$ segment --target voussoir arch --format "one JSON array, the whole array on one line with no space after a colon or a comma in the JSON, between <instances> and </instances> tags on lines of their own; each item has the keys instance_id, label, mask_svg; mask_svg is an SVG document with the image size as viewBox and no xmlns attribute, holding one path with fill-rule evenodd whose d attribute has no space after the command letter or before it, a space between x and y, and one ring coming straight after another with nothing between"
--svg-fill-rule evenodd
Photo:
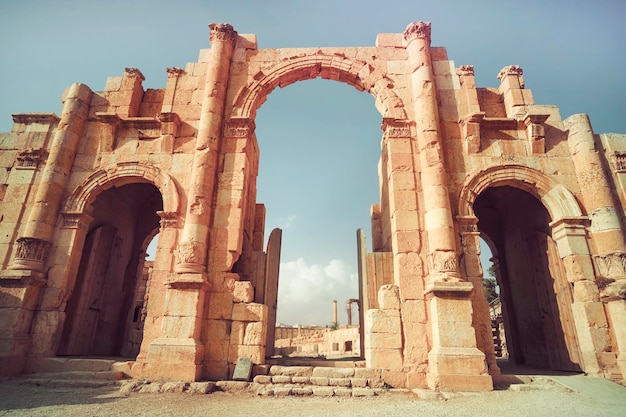
<instances>
[{"instance_id":1,"label":"voussoir arch","mask_svg":"<svg viewBox=\"0 0 626 417\"><path fill-rule=\"evenodd\" d=\"M152 184L158 188L163 198L163 212L178 212L180 208L180 197L175 182L170 175L153 165L140 162L123 162L108 165L90 175L78 186L74 190L66 202L63 211L67 213L83 213L87 205L92 203L101 192L114 186L121 186L127 184L140 182Z\"/></svg>"},{"instance_id":2,"label":"voussoir arch","mask_svg":"<svg viewBox=\"0 0 626 417\"><path fill-rule=\"evenodd\" d=\"M407 118L403 103L399 97L393 90L393 82L380 70L364 61L351 59L341 54L326 54L319 51L317 53L291 57L284 60L269 68L263 69L253 75L252 79L237 94L233 105L232 117L254 119L257 110L276 87L284 87L295 82L313 79L319 77L346 83L361 91L367 91L375 97L375 105L383 117L402 120Z\"/></svg>"},{"instance_id":3,"label":"voussoir arch","mask_svg":"<svg viewBox=\"0 0 626 417\"><path fill-rule=\"evenodd\" d=\"M564 186L537 170L525 166L511 164L509 165L501 165L488 167L471 175L464 183L459 199L458 213L462 216L475 217L473 206L478 195L488 188L507 185L524 190L541 200L551 216L552 221L557 221L564 218L579 217L583 215L578 203L572 193Z\"/></svg>"}]
</instances>

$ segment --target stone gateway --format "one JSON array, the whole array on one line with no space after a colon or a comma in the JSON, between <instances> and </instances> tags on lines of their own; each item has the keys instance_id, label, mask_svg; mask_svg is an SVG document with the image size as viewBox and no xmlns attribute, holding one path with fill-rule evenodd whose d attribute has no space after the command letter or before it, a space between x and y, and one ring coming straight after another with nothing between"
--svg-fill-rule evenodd
<instances>
[{"instance_id":1,"label":"stone gateway","mask_svg":"<svg viewBox=\"0 0 626 417\"><path fill-rule=\"evenodd\" d=\"M443 47L430 46L431 24L417 21L398 34L379 34L374 47L258 49L255 35L240 35L228 24L210 24L210 49L201 49L198 61L181 68L168 68L165 88L143 90L143 74L133 67L108 80L103 92L76 83L64 91L60 116L50 113L14 114L12 132L0 134L0 374L7 376L40 371L52 357L115 356L131 358L131 376L165 381L230 379L239 358L247 358L258 368L274 350L281 230L273 231L265 248L265 207L255 200L260 151L255 136L255 115L273 89L317 77L345 83L373 95L383 123L379 169L380 201L371 206L371 248L359 232L360 346L367 368L379 370L387 385L458 391L489 391L500 374L494 350L489 308L483 293L479 236L488 243L494 256L510 361L546 369L580 371L622 382L626 374L626 244L625 239L626 135L594 133L587 115L577 114L562 120L557 107L535 104L519 66L504 66L495 88L476 87L472 65L455 66ZM148 270L144 264L147 244L159 233L155 260Z\"/></svg>"}]
</instances>

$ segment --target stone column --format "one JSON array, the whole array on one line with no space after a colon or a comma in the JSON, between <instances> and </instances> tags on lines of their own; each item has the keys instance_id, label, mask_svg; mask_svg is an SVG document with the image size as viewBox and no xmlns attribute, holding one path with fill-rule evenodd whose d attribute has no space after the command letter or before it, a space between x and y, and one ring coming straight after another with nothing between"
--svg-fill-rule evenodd
<instances>
[{"instance_id":1,"label":"stone column","mask_svg":"<svg viewBox=\"0 0 626 417\"><path fill-rule=\"evenodd\" d=\"M606 303L611 323L623 323L626 318L611 316L624 310L626 287L626 245L623 227L616 209L617 196L614 196L609 177L610 173L605 171L602 159L598 151L592 127L587 114L576 114L564 120L565 127L569 130L568 141L585 208L591 222L590 228L591 246L596 270L595 277L600 299ZM621 352L617 360L626 371L626 340L618 338L623 333L616 333L617 351ZM599 310L591 305L594 301L585 302L587 312L591 314L590 309ZM596 352L598 357L603 352ZM578 310L574 308L574 315Z\"/></svg>"},{"instance_id":2,"label":"stone column","mask_svg":"<svg viewBox=\"0 0 626 417\"><path fill-rule=\"evenodd\" d=\"M217 158L222 130L223 117L230 65L237 36L237 32L229 24L209 24L211 30L210 37L211 45L209 57L200 118L193 162L191 183L188 193L188 200L184 228L179 242L177 261L175 271L179 273L204 273L206 269L207 253L207 243L217 164Z\"/></svg>"},{"instance_id":3,"label":"stone column","mask_svg":"<svg viewBox=\"0 0 626 417\"><path fill-rule=\"evenodd\" d=\"M404 36L411 73L412 96L414 105L416 128L424 206L424 228L427 234L429 257L429 269L426 287L426 295L428 299L432 329L432 344L429 355L427 382L432 389L451 390L491 390L493 386L485 364L485 355L476 348L476 335L472 326L472 305L470 296L473 286L471 282L462 282L459 271L453 220L448 191L448 181L441 140L435 82L430 53L430 23L418 22L410 24L404 32Z\"/></svg>"},{"instance_id":4,"label":"stone column","mask_svg":"<svg viewBox=\"0 0 626 417\"><path fill-rule=\"evenodd\" d=\"M207 303L209 284L206 271L209 230L218 163L217 159L222 135L223 116L231 59L237 34L229 24L210 24L211 49L208 64L192 169L191 182L187 195L187 207L184 226L179 240L176 264L173 273L167 276L162 312L161 334L148 345L143 374L148 378L174 380L193 381L202 377L205 346L202 339L202 329L206 319L205 307Z\"/></svg>"},{"instance_id":5,"label":"stone column","mask_svg":"<svg viewBox=\"0 0 626 417\"><path fill-rule=\"evenodd\" d=\"M24 270L29 270L41 272L45 271L45 264L56 222L61 200L77 149L78 142L82 134L89 110L92 91L87 86L80 84L74 84L65 92L62 114L53 139L49 148L49 155L45 166L42 172L33 203L22 236L17 239L17 248L13 262L9 269Z\"/></svg>"}]
</instances>

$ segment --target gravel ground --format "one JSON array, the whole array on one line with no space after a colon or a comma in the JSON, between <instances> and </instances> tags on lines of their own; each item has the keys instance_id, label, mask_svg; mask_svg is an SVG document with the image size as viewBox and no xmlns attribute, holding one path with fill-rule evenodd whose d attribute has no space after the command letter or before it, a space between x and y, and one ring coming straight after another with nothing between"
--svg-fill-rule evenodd
<instances>
[{"instance_id":1,"label":"gravel ground","mask_svg":"<svg viewBox=\"0 0 626 417\"><path fill-rule=\"evenodd\" d=\"M126 396L116 388L69 388L20 385L17 381L0 382L0 416L159 416L395 416L425 415L429 416L479 416L492 415L512 417L517 416L539 417L544 416L617 416L622 417L626 415L626 398L597 396L573 391L547 378L542 378L525 385L512 385L509 389L477 394L430 394L431 399L420 399L412 393L387 393L379 396L363 398L281 397L262 397L247 393L238 394L219 392L205 395L184 393L174 394L157 394L135 393Z\"/></svg>"}]
</instances>

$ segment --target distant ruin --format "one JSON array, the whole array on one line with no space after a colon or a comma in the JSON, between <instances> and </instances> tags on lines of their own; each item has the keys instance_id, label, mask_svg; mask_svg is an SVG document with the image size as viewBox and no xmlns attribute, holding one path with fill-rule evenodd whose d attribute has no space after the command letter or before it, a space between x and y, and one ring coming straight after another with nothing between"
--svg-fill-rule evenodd
<instances>
[{"instance_id":1,"label":"distant ruin","mask_svg":"<svg viewBox=\"0 0 626 417\"><path fill-rule=\"evenodd\" d=\"M535 104L519 66L504 66L497 87L476 87L472 65L456 66L443 47L430 46L430 23L411 23L403 33L379 34L373 47L258 49L255 35L240 35L228 24L210 24L210 47L184 68L168 68L165 88L144 90L141 70L127 68L121 76L109 78L103 92L75 83L64 92L60 116L50 113L14 114L12 132L0 134L0 374L11 375L42 370L47 360L61 355L130 357L132 377L171 381L230 379L239 357L262 366L274 347L281 232L273 230L266 246L265 207L255 199L260 150L255 135L255 115L273 89L317 77L345 83L373 95L382 120L381 156L379 164L380 200L371 206L372 237L359 233L359 346L367 368L379 370L387 386L462 391L489 391L500 372L496 360L489 307L483 295L479 237L483 237L494 253L508 356L510 361L546 369L580 371L622 382L626 374L626 248L625 237L626 135L594 133L586 114L573 115L563 120L556 106ZM158 232L157 252L149 276L144 273L145 248Z\"/></svg>"}]
</instances>

